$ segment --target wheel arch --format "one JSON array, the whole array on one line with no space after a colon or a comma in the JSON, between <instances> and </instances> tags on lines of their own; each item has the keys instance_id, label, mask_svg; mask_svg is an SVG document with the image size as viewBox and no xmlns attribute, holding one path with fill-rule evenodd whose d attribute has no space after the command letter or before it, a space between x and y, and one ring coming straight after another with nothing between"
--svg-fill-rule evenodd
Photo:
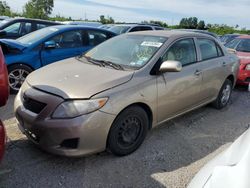
<instances>
[{"instance_id":1,"label":"wheel arch","mask_svg":"<svg viewBox=\"0 0 250 188\"><path fill-rule=\"evenodd\" d=\"M234 86L235 82L235 78L232 74L230 75L226 78L226 79L230 80Z\"/></svg>"},{"instance_id":2,"label":"wheel arch","mask_svg":"<svg viewBox=\"0 0 250 188\"><path fill-rule=\"evenodd\" d=\"M12 63L8 65L7 66L8 71L10 69L8 68L18 65L24 65L32 69L33 72L34 70L36 69L27 63L19 62L15 62L17 63Z\"/></svg>"}]
</instances>

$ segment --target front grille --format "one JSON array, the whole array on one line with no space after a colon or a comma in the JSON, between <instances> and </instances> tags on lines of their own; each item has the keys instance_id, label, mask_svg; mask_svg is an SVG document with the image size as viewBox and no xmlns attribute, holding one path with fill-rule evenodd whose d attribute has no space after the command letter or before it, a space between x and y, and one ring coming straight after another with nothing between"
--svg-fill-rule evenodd
<instances>
[{"instance_id":1,"label":"front grille","mask_svg":"<svg viewBox=\"0 0 250 188\"><path fill-rule=\"evenodd\" d=\"M34 113L39 114L46 106L46 104L35 100L30 98L24 94L23 97L23 104L26 109Z\"/></svg>"},{"instance_id":2,"label":"front grille","mask_svg":"<svg viewBox=\"0 0 250 188\"><path fill-rule=\"evenodd\" d=\"M246 78L245 82L250 82L250 77L249 77L247 78Z\"/></svg>"}]
</instances>

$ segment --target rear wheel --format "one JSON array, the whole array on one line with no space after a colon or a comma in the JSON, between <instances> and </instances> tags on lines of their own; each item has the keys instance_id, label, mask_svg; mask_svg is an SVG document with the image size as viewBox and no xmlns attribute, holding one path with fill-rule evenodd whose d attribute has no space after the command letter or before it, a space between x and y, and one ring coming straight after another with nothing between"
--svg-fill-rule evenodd
<instances>
[{"instance_id":1,"label":"rear wheel","mask_svg":"<svg viewBox=\"0 0 250 188\"><path fill-rule=\"evenodd\" d=\"M215 108L220 109L221 109L227 106L227 105L230 100L232 92L233 86L232 82L231 81L227 79L224 83L222 87L216 100L212 103Z\"/></svg>"},{"instance_id":2,"label":"rear wheel","mask_svg":"<svg viewBox=\"0 0 250 188\"><path fill-rule=\"evenodd\" d=\"M25 80L28 75L32 72L32 69L29 67L25 65L21 64L15 64L17 65L10 66L8 69L9 77L9 81L10 91L12 94L16 94L19 90L21 86Z\"/></svg>"},{"instance_id":3,"label":"rear wheel","mask_svg":"<svg viewBox=\"0 0 250 188\"><path fill-rule=\"evenodd\" d=\"M107 146L110 151L114 154L120 156L128 155L136 150L137 150L144 140L146 136L149 125L149 120L147 114L141 107L137 106L132 106L123 111L122 113L118 115L111 128L109 133Z\"/></svg>"}]
</instances>

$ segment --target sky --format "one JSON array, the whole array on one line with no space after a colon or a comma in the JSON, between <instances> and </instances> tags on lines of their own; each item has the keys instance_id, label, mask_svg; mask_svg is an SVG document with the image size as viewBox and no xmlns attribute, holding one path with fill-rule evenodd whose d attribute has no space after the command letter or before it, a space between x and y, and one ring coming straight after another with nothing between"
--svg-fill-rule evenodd
<instances>
[{"instance_id":1,"label":"sky","mask_svg":"<svg viewBox=\"0 0 250 188\"><path fill-rule=\"evenodd\" d=\"M125 0L121 1L117 0L54 0L54 6L53 15L59 15L68 17L70 16L75 19L85 19L85 17L90 20L98 20L100 15L111 16L117 21L132 22L140 22L146 20L159 20L168 23L169 25L178 24L182 17L191 17L196 16L199 20L203 20L207 23L217 24L226 24L232 26L238 25L242 28L250 29L250 0ZM12 10L20 12L22 11L24 4L29 0L5 0L10 6Z\"/></svg>"}]
</instances>

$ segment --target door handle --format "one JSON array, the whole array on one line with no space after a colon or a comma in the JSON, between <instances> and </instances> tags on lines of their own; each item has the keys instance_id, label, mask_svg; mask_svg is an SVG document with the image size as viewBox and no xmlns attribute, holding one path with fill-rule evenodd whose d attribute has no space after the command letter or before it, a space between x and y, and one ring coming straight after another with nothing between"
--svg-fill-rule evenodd
<instances>
[{"instance_id":1,"label":"door handle","mask_svg":"<svg viewBox=\"0 0 250 188\"><path fill-rule=\"evenodd\" d=\"M203 71L197 70L196 70L194 74L197 76L200 76L202 72Z\"/></svg>"}]
</instances>

